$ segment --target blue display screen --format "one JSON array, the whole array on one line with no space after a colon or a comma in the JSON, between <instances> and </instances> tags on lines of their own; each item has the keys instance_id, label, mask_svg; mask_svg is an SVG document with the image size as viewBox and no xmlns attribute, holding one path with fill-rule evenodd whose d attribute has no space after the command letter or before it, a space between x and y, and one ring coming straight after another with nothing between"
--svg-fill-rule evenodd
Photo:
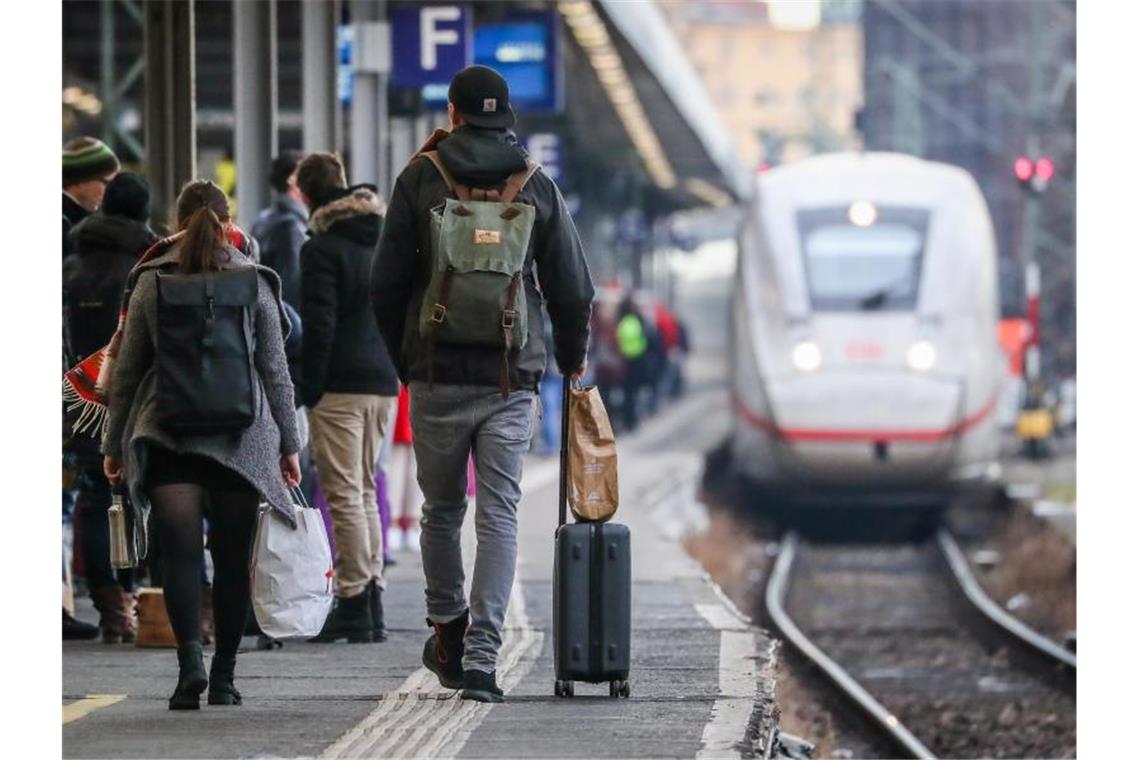
<instances>
[{"instance_id":1,"label":"blue display screen","mask_svg":"<svg viewBox=\"0 0 1140 760\"><path fill-rule=\"evenodd\" d=\"M554 13L549 13L517 14L506 21L476 26L475 34L475 63L492 67L501 73L509 84L511 102L516 111L551 111L560 109L561 103L558 75L559 62L557 52Z\"/></svg>"}]
</instances>

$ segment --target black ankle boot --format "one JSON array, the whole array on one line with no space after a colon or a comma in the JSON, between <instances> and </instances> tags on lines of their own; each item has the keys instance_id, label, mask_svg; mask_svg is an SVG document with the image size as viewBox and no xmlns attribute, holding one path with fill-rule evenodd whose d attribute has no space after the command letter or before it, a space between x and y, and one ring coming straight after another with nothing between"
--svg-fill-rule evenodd
<instances>
[{"instance_id":1,"label":"black ankle boot","mask_svg":"<svg viewBox=\"0 0 1140 760\"><path fill-rule=\"evenodd\" d=\"M369 601L369 593L367 589L352 597L338 598L320 633L308 641L316 643L331 643L346 637L349 643L370 643L372 639L372 621Z\"/></svg>"},{"instance_id":2,"label":"black ankle boot","mask_svg":"<svg viewBox=\"0 0 1140 760\"><path fill-rule=\"evenodd\" d=\"M436 674L442 686L452 689L462 689L464 672L462 666L462 659L464 651L463 639L468 626L469 614L466 610L461 616L446 623L434 623L429 619L427 624L435 630L425 643L422 659L424 666Z\"/></svg>"},{"instance_id":3,"label":"black ankle boot","mask_svg":"<svg viewBox=\"0 0 1140 760\"><path fill-rule=\"evenodd\" d=\"M211 662L209 678L208 705L242 705L241 693L235 688L233 680L236 661L236 656L226 657L219 657L216 653Z\"/></svg>"},{"instance_id":4,"label":"black ankle boot","mask_svg":"<svg viewBox=\"0 0 1140 760\"><path fill-rule=\"evenodd\" d=\"M372 642L384 642L387 638L387 631L384 622L383 609L381 596L382 592L378 581L372 580L369 584L368 589L372 637Z\"/></svg>"},{"instance_id":5,"label":"black ankle boot","mask_svg":"<svg viewBox=\"0 0 1140 760\"><path fill-rule=\"evenodd\" d=\"M202 645L198 641L179 646L177 653L179 665L179 682L169 701L169 710L194 710L199 709L199 695L207 688L208 680L203 660Z\"/></svg>"},{"instance_id":6,"label":"black ankle boot","mask_svg":"<svg viewBox=\"0 0 1140 760\"><path fill-rule=\"evenodd\" d=\"M477 670L464 670L462 680L463 689L460 696L464 699L494 703L501 703L505 701L504 694L497 684L495 671L488 673Z\"/></svg>"}]
</instances>

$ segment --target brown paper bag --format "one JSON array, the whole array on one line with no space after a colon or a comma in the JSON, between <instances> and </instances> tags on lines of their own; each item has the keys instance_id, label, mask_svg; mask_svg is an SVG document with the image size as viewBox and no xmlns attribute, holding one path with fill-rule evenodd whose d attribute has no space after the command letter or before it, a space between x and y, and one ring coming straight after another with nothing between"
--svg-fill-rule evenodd
<instances>
[{"instance_id":1,"label":"brown paper bag","mask_svg":"<svg viewBox=\"0 0 1140 760\"><path fill-rule=\"evenodd\" d=\"M578 520L603 522L612 518L618 507L618 486L617 451L613 431L599 391L594 385L583 389L570 390L568 473L568 499L570 508Z\"/></svg>"}]
</instances>

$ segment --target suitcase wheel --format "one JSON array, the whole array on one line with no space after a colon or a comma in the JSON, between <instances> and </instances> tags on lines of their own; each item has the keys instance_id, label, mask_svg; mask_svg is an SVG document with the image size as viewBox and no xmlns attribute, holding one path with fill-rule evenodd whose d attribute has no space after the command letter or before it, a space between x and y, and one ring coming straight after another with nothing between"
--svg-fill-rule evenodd
<instances>
[{"instance_id":1,"label":"suitcase wheel","mask_svg":"<svg viewBox=\"0 0 1140 760\"><path fill-rule=\"evenodd\" d=\"M572 680L555 680L554 693L556 697L574 697L574 684Z\"/></svg>"},{"instance_id":2,"label":"suitcase wheel","mask_svg":"<svg viewBox=\"0 0 1140 760\"><path fill-rule=\"evenodd\" d=\"M630 695L630 688L628 680L614 680L610 682L610 696L613 698L628 698Z\"/></svg>"}]
</instances>

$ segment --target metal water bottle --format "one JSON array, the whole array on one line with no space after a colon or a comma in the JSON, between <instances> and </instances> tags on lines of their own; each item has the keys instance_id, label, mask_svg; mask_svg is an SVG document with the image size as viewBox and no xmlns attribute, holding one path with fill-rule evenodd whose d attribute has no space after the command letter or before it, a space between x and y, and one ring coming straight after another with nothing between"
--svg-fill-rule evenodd
<instances>
[{"instance_id":1,"label":"metal water bottle","mask_svg":"<svg viewBox=\"0 0 1140 760\"><path fill-rule=\"evenodd\" d=\"M112 500L112 504L108 509L108 520L110 536L110 559L113 569L129 569L135 567L137 563L135 545L128 523L128 518L122 494L114 493Z\"/></svg>"}]
</instances>

